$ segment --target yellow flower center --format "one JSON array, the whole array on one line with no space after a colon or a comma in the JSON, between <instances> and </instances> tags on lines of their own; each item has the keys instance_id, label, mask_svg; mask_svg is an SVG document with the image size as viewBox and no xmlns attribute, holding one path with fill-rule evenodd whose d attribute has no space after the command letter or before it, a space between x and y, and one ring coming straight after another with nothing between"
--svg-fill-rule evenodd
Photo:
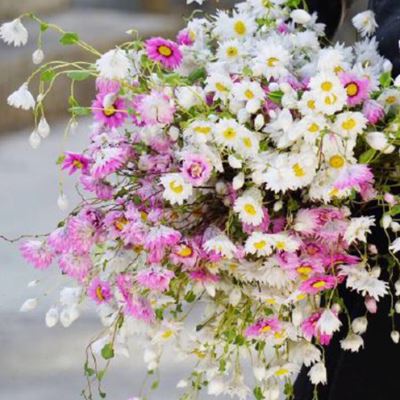
<instances>
[{"instance_id":1,"label":"yellow flower center","mask_svg":"<svg viewBox=\"0 0 400 400\"><path fill-rule=\"evenodd\" d=\"M271 57L267 59L267 63L268 67L275 67L279 60L279 59L275 57Z\"/></svg>"},{"instance_id":2,"label":"yellow flower center","mask_svg":"<svg viewBox=\"0 0 400 400\"><path fill-rule=\"evenodd\" d=\"M174 180L170 182L169 186L172 191L177 194L181 194L183 191L183 185L179 184Z\"/></svg>"},{"instance_id":3,"label":"yellow flower center","mask_svg":"<svg viewBox=\"0 0 400 400\"><path fill-rule=\"evenodd\" d=\"M344 71L342 67L341 66L337 66L334 68L334 72L337 73L342 72Z\"/></svg>"},{"instance_id":4,"label":"yellow flower center","mask_svg":"<svg viewBox=\"0 0 400 400\"><path fill-rule=\"evenodd\" d=\"M96 289L95 294L96 292L96 296L100 301L104 301L105 299L103 294L102 289L99 285Z\"/></svg>"},{"instance_id":5,"label":"yellow flower center","mask_svg":"<svg viewBox=\"0 0 400 400\"><path fill-rule=\"evenodd\" d=\"M318 132L320 128L318 124L314 123L313 123L308 127L308 131L311 133L315 133Z\"/></svg>"},{"instance_id":6,"label":"yellow flower center","mask_svg":"<svg viewBox=\"0 0 400 400\"><path fill-rule=\"evenodd\" d=\"M219 82L218 81L215 85L216 89L221 92L227 92L228 90L226 86Z\"/></svg>"},{"instance_id":7,"label":"yellow flower center","mask_svg":"<svg viewBox=\"0 0 400 400\"><path fill-rule=\"evenodd\" d=\"M173 334L174 333L173 330L169 329L165 331L164 331L162 335L161 335L163 339L169 339Z\"/></svg>"},{"instance_id":8,"label":"yellow flower center","mask_svg":"<svg viewBox=\"0 0 400 400\"><path fill-rule=\"evenodd\" d=\"M243 143L246 148L251 148L252 146L252 142L250 138L248 137L244 137L242 140Z\"/></svg>"},{"instance_id":9,"label":"yellow flower center","mask_svg":"<svg viewBox=\"0 0 400 400\"><path fill-rule=\"evenodd\" d=\"M331 95L329 97L329 95L325 97L325 101L324 99L326 105L332 105L336 103L337 101L337 96L333 94Z\"/></svg>"},{"instance_id":10,"label":"yellow flower center","mask_svg":"<svg viewBox=\"0 0 400 400\"><path fill-rule=\"evenodd\" d=\"M297 268L297 272L302 276L304 277L308 277L311 272L312 272L312 268L309 266L302 266Z\"/></svg>"},{"instance_id":11,"label":"yellow flower center","mask_svg":"<svg viewBox=\"0 0 400 400\"><path fill-rule=\"evenodd\" d=\"M232 128L230 127L226 129L223 134L224 136L227 140L232 140L236 138L237 132Z\"/></svg>"},{"instance_id":12,"label":"yellow flower center","mask_svg":"<svg viewBox=\"0 0 400 400\"><path fill-rule=\"evenodd\" d=\"M158 51L162 56L169 57L172 55L172 50L168 46L162 45L158 48Z\"/></svg>"},{"instance_id":13,"label":"yellow flower center","mask_svg":"<svg viewBox=\"0 0 400 400\"><path fill-rule=\"evenodd\" d=\"M326 81L321 84L321 89L324 91L328 92L332 90L333 84L331 82L327 81Z\"/></svg>"},{"instance_id":14,"label":"yellow flower center","mask_svg":"<svg viewBox=\"0 0 400 400\"><path fill-rule=\"evenodd\" d=\"M254 205L248 203L244 205L244 209L246 213L252 216L255 216L257 214L256 207L255 209Z\"/></svg>"},{"instance_id":15,"label":"yellow flower center","mask_svg":"<svg viewBox=\"0 0 400 400\"><path fill-rule=\"evenodd\" d=\"M308 100L307 103L307 107L312 110L316 109L315 108L315 100Z\"/></svg>"},{"instance_id":16,"label":"yellow flower center","mask_svg":"<svg viewBox=\"0 0 400 400\"><path fill-rule=\"evenodd\" d=\"M75 168L82 169L83 167L83 166L82 162L78 160L74 160L73 163L72 163Z\"/></svg>"},{"instance_id":17,"label":"yellow flower center","mask_svg":"<svg viewBox=\"0 0 400 400\"><path fill-rule=\"evenodd\" d=\"M344 121L342 124L342 128L345 130L351 130L355 128L357 124L355 120L353 118L349 118L349 119Z\"/></svg>"},{"instance_id":18,"label":"yellow flower center","mask_svg":"<svg viewBox=\"0 0 400 400\"><path fill-rule=\"evenodd\" d=\"M324 281L318 281L316 282L311 286L317 289L320 289L325 287L326 286L326 282Z\"/></svg>"},{"instance_id":19,"label":"yellow flower center","mask_svg":"<svg viewBox=\"0 0 400 400\"><path fill-rule=\"evenodd\" d=\"M294 164L292 168L296 177L301 177L305 176L305 172L303 168L297 163L295 164Z\"/></svg>"},{"instance_id":20,"label":"yellow flower center","mask_svg":"<svg viewBox=\"0 0 400 400\"><path fill-rule=\"evenodd\" d=\"M192 255L192 250L189 246L183 245L182 245L179 250L177 254L182 257L188 257Z\"/></svg>"},{"instance_id":21,"label":"yellow flower center","mask_svg":"<svg viewBox=\"0 0 400 400\"><path fill-rule=\"evenodd\" d=\"M276 248L279 250L284 250L285 248L285 243L282 241L278 241L276 244Z\"/></svg>"},{"instance_id":22,"label":"yellow flower center","mask_svg":"<svg viewBox=\"0 0 400 400\"><path fill-rule=\"evenodd\" d=\"M262 240L254 243L254 247L258 250L261 250L265 248L266 244L267 244L265 240Z\"/></svg>"},{"instance_id":23,"label":"yellow flower center","mask_svg":"<svg viewBox=\"0 0 400 400\"><path fill-rule=\"evenodd\" d=\"M247 30L246 26L244 22L239 20L240 21L235 22L234 27L234 31L239 35L243 35L245 34Z\"/></svg>"},{"instance_id":24,"label":"yellow flower center","mask_svg":"<svg viewBox=\"0 0 400 400\"><path fill-rule=\"evenodd\" d=\"M116 112L116 108L113 106L112 106L105 108L103 111L104 115L108 117L109 117L115 114Z\"/></svg>"},{"instance_id":25,"label":"yellow flower center","mask_svg":"<svg viewBox=\"0 0 400 400\"><path fill-rule=\"evenodd\" d=\"M272 305L276 304L276 300L273 298L268 298L270 299L266 299L266 303L270 305Z\"/></svg>"},{"instance_id":26,"label":"yellow flower center","mask_svg":"<svg viewBox=\"0 0 400 400\"><path fill-rule=\"evenodd\" d=\"M342 156L338 155L333 155L329 160L329 165L333 168L339 169L343 167L345 163L345 160Z\"/></svg>"},{"instance_id":27,"label":"yellow flower center","mask_svg":"<svg viewBox=\"0 0 400 400\"><path fill-rule=\"evenodd\" d=\"M125 217L120 217L115 221L114 226L115 226L117 230L122 231L126 225L127 225L128 221Z\"/></svg>"},{"instance_id":28,"label":"yellow flower center","mask_svg":"<svg viewBox=\"0 0 400 400\"><path fill-rule=\"evenodd\" d=\"M278 369L275 373L275 374L278 378L280 376L287 375L289 372L289 370L284 368L282 368Z\"/></svg>"},{"instance_id":29,"label":"yellow flower center","mask_svg":"<svg viewBox=\"0 0 400 400\"><path fill-rule=\"evenodd\" d=\"M391 105L392 104L396 103L397 100L395 96L390 96L386 99L386 103Z\"/></svg>"},{"instance_id":30,"label":"yellow flower center","mask_svg":"<svg viewBox=\"0 0 400 400\"><path fill-rule=\"evenodd\" d=\"M346 91L348 96L351 97L356 96L358 93L359 89L357 84L352 82L353 83L349 83L346 87Z\"/></svg>"},{"instance_id":31,"label":"yellow flower center","mask_svg":"<svg viewBox=\"0 0 400 400\"><path fill-rule=\"evenodd\" d=\"M228 57L236 57L238 54L238 49L235 47L231 46L226 49L226 53Z\"/></svg>"},{"instance_id":32,"label":"yellow flower center","mask_svg":"<svg viewBox=\"0 0 400 400\"><path fill-rule=\"evenodd\" d=\"M145 222L146 221L147 221L148 214L146 212L142 211L140 212L141 220Z\"/></svg>"},{"instance_id":33,"label":"yellow flower center","mask_svg":"<svg viewBox=\"0 0 400 400\"><path fill-rule=\"evenodd\" d=\"M265 333L271 331L271 327L269 325L267 325L265 326L261 329L262 334L263 333Z\"/></svg>"},{"instance_id":34,"label":"yellow flower center","mask_svg":"<svg viewBox=\"0 0 400 400\"><path fill-rule=\"evenodd\" d=\"M254 98L254 94L251 90L247 89L244 94L245 94L245 97L249 100L250 100Z\"/></svg>"},{"instance_id":35,"label":"yellow flower center","mask_svg":"<svg viewBox=\"0 0 400 400\"><path fill-rule=\"evenodd\" d=\"M211 128L206 126L198 126L200 127L195 127L194 130L197 134L198 133L202 134L207 135L211 132Z\"/></svg>"}]
</instances>

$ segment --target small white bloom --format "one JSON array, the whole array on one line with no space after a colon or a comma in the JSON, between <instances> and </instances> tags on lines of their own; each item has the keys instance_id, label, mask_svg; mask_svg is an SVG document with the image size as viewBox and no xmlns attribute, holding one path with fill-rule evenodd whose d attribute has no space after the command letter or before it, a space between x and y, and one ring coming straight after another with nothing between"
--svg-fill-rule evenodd
<instances>
[{"instance_id":1,"label":"small white bloom","mask_svg":"<svg viewBox=\"0 0 400 400\"><path fill-rule=\"evenodd\" d=\"M361 336L354 334L349 334L346 338L340 341L341 346L343 350L354 352L358 352L364 345L364 342Z\"/></svg>"},{"instance_id":2,"label":"small white bloom","mask_svg":"<svg viewBox=\"0 0 400 400\"><path fill-rule=\"evenodd\" d=\"M44 59L44 53L42 49L36 49L32 55L32 59L33 63L37 65L42 63Z\"/></svg>"},{"instance_id":3,"label":"small white bloom","mask_svg":"<svg viewBox=\"0 0 400 400\"><path fill-rule=\"evenodd\" d=\"M388 147L388 141L385 134L381 132L369 132L365 137L366 140L370 147L376 150L382 151Z\"/></svg>"},{"instance_id":4,"label":"small white bloom","mask_svg":"<svg viewBox=\"0 0 400 400\"><path fill-rule=\"evenodd\" d=\"M228 156L228 162L231 167L237 169L242 167L242 160L236 156L232 154Z\"/></svg>"},{"instance_id":5,"label":"small white bloom","mask_svg":"<svg viewBox=\"0 0 400 400\"><path fill-rule=\"evenodd\" d=\"M394 86L398 88L400 88L400 75L398 75L394 81Z\"/></svg>"},{"instance_id":6,"label":"small white bloom","mask_svg":"<svg viewBox=\"0 0 400 400\"><path fill-rule=\"evenodd\" d=\"M321 333L324 334L331 335L335 332L339 330L342 324L338 317L329 309L325 309L317 323L317 326Z\"/></svg>"},{"instance_id":7,"label":"small white bloom","mask_svg":"<svg viewBox=\"0 0 400 400\"><path fill-rule=\"evenodd\" d=\"M391 338L393 342L397 344L398 342L399 344L400 334L398 331L392 331L391 334Z\"/></svg>"},{"instance_id":8,"label":"small white bloom","mask_svg":"<svg viewBox=\"0 0 400 400\"><path fill-rule=\"evenodd\" d=\"M374 12L370 10L368 10L358 14L352 18L352 22L354 26L361 35L362 36L368 36L374 33L378 25L377 25Z\"/></svg>"},{"instance_id":9,"label":"small white bloom","mask_svg":"<svg viewBox=\"0 0 400 400\"><path fill-rule=\"evenodd\" d=\"M11 44L17 47L21 46L26 44L28 40L28 32L24 26L19 18L18 18L10 22L4 23L0 26L0 37L5 43L9 45Z\"/></svg>"},{"instance_id":10,"label":"small white bloom","mask_svg":"<svg viewBox=\"0 0 400 400\"><path fill-rule=\"evenodd\" d=\"M176 126L171 126L168 130L168 136L174 141L178 140L180 133L180 132L179 128L175 127Z\"/></svg>"},{"instance_id":11,"label":"small white bloom","mask_svg":"<svg viewBox=\"0 0 400 400\"><path fill-rule=\"evenodd\" d=\"M39 134L43 139L49 136L50 132L50 127L45 117L43 116L42 116L39 122L37 130Z\"/></svg>"},{"instance_id":12,"label":"small white bloom","mask_svg":"<svg viewBox=\"0 0 400 400\"><path fill-rule=\"evenodd\" d=\"M82 288L78 287L64 287L60 292L60 303L65 306L76 306L78 303L80 299L82 292Z\"/></svg>"},{"instance_id":13,"label":"small white bloom","mask_svg":"<svg viewBox=\"0 0 400 400\"><path fill-rule=\"evenodd\" d=\"M102 55L96 62L97 69L101 77L108 79L125 79L128 75L130 66L130 62L124 51L120 49L113 49Z\"/></svg>"},{"instance_id":14,"label":"small white bloom","mask_svg":"<svg viewBox=\"0 0 400 400\"><path fill-rule=\"evenodd\" d=\"M247 254L257 254L257 256L269 256L272 252L272 242L267 234L260 232L254 232L247 238L245 246L245 250Z\"/></svg>"},{"instance_id":15,"label":"small white bloom","mask_svg":"<svg viewBox=\"0 0 400 400\"><path fill-rule=\"evenodd\" d=\"M400 238L396 238L398 239L395 239L389 247L389 248L392 252L397 253L399 250L400 252Z\"/></svg>"},{"instance_id":16,"label":"small white bloom","mask_svg":"<svg viewBox=\"0 0 400 400\"><path fill-rule=\"evenodd\" d=\"M40 280L32 280L34 281L30 281L27 286L28 287L30 288L35 287L38 285L39 281Z\"/></svg>"},{"instance_id":17,"label":"small white bloom","mask_svg":"<svg viewBox=\"0 0 400 400\"><path fill-rule=\"evenodd\" d=\"M226 384L225 383L221 377L215 377L217 378L213 378L208 384L208 389L207 391L208 395L218 396L222 394L226 388Z\"/></svg>"},{"instance_id":18,"label":"small white bloom","mask_svg":"<svg viewBox=\"0 0 400 400\"><path fill-rule=\"evenodd\" d=\"M206 251L213 251L229 259L233 258L235 252L236 252L237 248L227 236L223 234L220 234L206 241L203 246Z\"/></svg>"},{"instance_id":19,"label":"small white bloom","mask_svg":"<svg viewBox=\"0 0 400 400\"><path fill-rule=\"evenodd\" d=\"M8 97L7 102L9 105L15 108L22 108L20 109L26 110L33 109L35 106L35 100L28 88L28 83L25 82L25 83L20 86L19 89L14 92Z\"/></svg>"},{"instance_id":20,"label":"small white bloom","mask_svg":"<svg viewBox=\"0 0 400 400\"><path fill-rule=\"evenodd\" d=\"M400 314L400 301L397 301L395 304L395 309L396 313Z\"/></svg>"},{"instance_id":21,"label":"small white bloom","mask_svg":"<svg viewBox=\"0 0 400 400\"><path fill-rule=\"evenodd\" d=\"M263 115L262 114L258 114L255 119L254 122L254 127L256 131L258 131L262 129L265 124L265 120Z\"/></svg>"},{"instance_id":22,"label":"small white bloom","mask_svg":"<svg viewBox=\"0 0 400 400\"><path fill-rule=\"evenodd\" d=\"M291 12L290 16L294 22L300 24L304 25L308 24L311 20L312 18L310 14L304 10L300 9L296 9Z\"/></svg>"},{"instance_id":23,"label":"small white bloom","mask_svg":"<svg viewBox=\"0 0 400 400\"><path fill-rule=\"evenodd\" d=\"M182 380L179 381L176 386L178 388L186 388L188 386L188 382L187 381L182 379Z\"/></svg>"},{"instance_id":24,"label":"small white bloom","mask_svg":"<svg viewBox=\"0 0 400 400\"><path fill-rule=\"evenodd\" d=\"M321 362L317 363L312 367L308 373L309 378L310 376L310 381L315 385L322 384L326 384L327 382L327 373L325 365Z\"/></svg>"},{"instance_id":25,"label":"small white bloom","mask_svg":"<svg viewBox=\"0 0 400 400\"><path fill-rule=\"evenodd\" d=\"M33 149L37 149L40 146L41 142L41 138L37 130L36 129L30 134L29 139L29 143Z\"/></svg>"},{"instance_id":26,"label":"small white bloom","mask_svg":"<svg viewBox=\"0 0 400 400\"><path fill-rule=\"evenodd\" d=\"M36 308L38 304L38 300L35 298L30 298L25 301L20 308L20 312L27 312L31 311Z\"/></svg>"},{"instance_id":27,"label":"small white bloom","mask_svg":"<svg viewBox=\"0 0 400 400\"><path fill-rule=\"evenodd\" d=\"M171 173L165 175L160 178L161 183L164 187L163 197L167 200L172 204L177 204L182 205L184 201L188 199L192 194L193 190L191 184L186 182L183 177L180 173Z\"/></svg>"},{"instance_id":28,"label":"small white bloom","mask_svg":"<svg viewBox=\"0 0 400 400\"><path fill-rule=\"evenodd\" d=\"M238 173L233 179L232 184L234 190L238 190L243 187L245 179L245 176L243 172Z\"/></svg>"},{"instance_id":29,"label":"small white bloom","mask_svg":"<svg viewBox=\"0 0 400 400\"><path fill-rule=\"evenodd\" d=\"M60 193L57 200L57 205L60 210L63 211L67 210L67 209L69 205L67 196L64 193Z\"/></svg>"},{"instance_id":30,"label":"small white bloom","mask_svg":"<svg viewBox=\"0 0 400 400\"><path fill-rule=\"evenodd\" d=\"M397 280L395 283L395 292L396 296L400 296L400 280Z\"/></svg>"},{"instance_id":31,"label":"small white bloom","mask_svg":"<svg viewBox=\"0 0 400 400\"><path fill-rule=\"evenodd\" d=\"M238 213L239 217L242 222L256 226L262 222L264 215L262 207L262 196L260 191L256 189L252 188L243 193L243 195L237 198L234 205L234 211Z\"/></svg>"},{"instance_id":32,"label":"small white bloom","mask_svg":"<svg viewBox=\"0 0 400 400\"><path fill-rule=\"evenodd\" d=\"M229 303L233 306L237 306L239 303L241 299L241 295L242 295L241 291L239 288L235 288L230 292L229 297Z\"/></svg>"},{"instance_id":33,"label":"small white bloom","mask_svg":"<svg viewBox=\"0 0 400 400\"><path fill-rule=\"evenodd\" d=\"M366 332L368 324L368 321L366 317L358 317L353 320L351 325L354 332L354 333L358 334L362 334Z\"/></svg>"},{"instance_id":34,"label":"small white bloom","mask_svg":"<svg viewBox=\"0 0 400 400\"><path fill-rule=\"evenodd\" d=\"M352 218L350 223L345 232L344 239L350 244L356 240L366 242L366 235L371 232L370 228L375 225L374 217L369 216L367 217Z\"/></svg>"},{"instance_id":35,"label":"small white bloom","mask_svg":"<svg viewBox=\"0 0 400 400\"><path fill-rule=\"evenodd\" d=\"M64 308L61 312L60 317L60 321L62 325L66 328L68 327L79 317L80 313L78 309L79 308L72 306L74 307L70 307Z\"/></svg>"},{"instance_id":36,"label":"small white bloom","mask_svg":"<svg viewBox=\"0 0 400 400\"><path fill-rule=\"evenodd\" d=\"M53 307L51 308L50 308L46 314L45 320L46 322L47 327L51 328L55 326L57 323L59 319L59 313L57 308Z\"/></svg>"}]
</instances>

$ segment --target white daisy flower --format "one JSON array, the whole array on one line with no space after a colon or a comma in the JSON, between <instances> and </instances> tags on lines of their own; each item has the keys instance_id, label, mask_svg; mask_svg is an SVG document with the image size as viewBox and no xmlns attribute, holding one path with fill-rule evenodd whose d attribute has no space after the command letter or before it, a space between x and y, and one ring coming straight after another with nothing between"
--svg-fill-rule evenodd
<instances>
[{"instance_id":1,"label":"white daisy flower","mask_svg":"<svg viewBox=\"0 0 400 400\"><path fill-rule=\"evenodd\" d=\"M226 235L220 234L206 241L203 246L206 251L213 251L223 256L228 259L232 259L234 257L234 253L238 250L236 247Z\"/></svg>"},{"instance_id":2,"label":"white daisy flower","mask_svg":"<svg viewBox=\"0 0 400 400\"><path fill-rule=\"evenodd\" d=\"M293 236L290 235L286 233L277 233L275 234L270 234L269 237L272 242L273 247L274 247L279 251L283 251L291 253L295 252L300 246L300 241Z\"/></svg>"},{"instance_id":3,"label":"white daisy flower","mask_svg":"<svg viewBox=\"0 0 400 400\"><path fill-rule=\"evenodd\" d=\"M259 44L257 49L256 56L253 61L254 64L253 71L256 75L263 75L266 79L274 78L278 78L286 74L287 74L287 68L289 64L290 60L290 54L283 46L278 43L274 41L264 41Z\"/></svg>"},{"instance_id":4,"label":"white daisy flower","mask_svg":"<svg viewBox=\"0 0 400 400\"><path fill-rule=\"evenodd\" d=\"M264 215L262 207L262 194L258 189L252 188L246 191L239 197L235 201L233 209L239 214L239 218L243 223L250 224L256 226L262 222Z\"/></svg>"},{"instance_id":5,"label":"white daisy flower","mask_svg":"<svg viewBox=\"0 0 400 400\"><path fill-rule=\"evenodd\" d=\"M387 111L391 108L400 106L400 92L398 89L390 88L385 90L384 90L377 100L385 109Z\"/></svg>"},{"instance_id":6,"label":"white daisy flower","mask_svg":"<svg viewBox=\"0 0 400 400\"><path fill-rule=\"evenodd\" d=\"M213 92L215 100L219 99L223 101L227 100L230 94L233 84L233 83L229 76L219 73L213 73L206 79L206 83L205 92Z\"/></svg>"},{"instance_id":7,"label":"white daisy flower","mask_svg":"<svg viewBox=\"0 0 400 400\"><path fill-rule=\"evenodd\" d=\"M288 159L289 166L288 171L290 175L286 179L291 182L289 184L292 190L295 190L299 188L310 184L315 176L317 165L317 159L315 153L311 151L307 151L305 152L289 156Z\"/></svg>"},{"instance_id":8,"label":"white daisy flower","mask_svg":"<svg viewBox=\"0 0 400 400\"><path fill-rule=\"evenodd\" d=\"M184 130L183 134L185 138L191 139L196 142L204 143L211 140L213 132L214 126L212 122L205 120L195 120Z\"/></svg>"},{"instance_id":9,"label":"white daisy flower","mask_svg":"<svg viewBox=\"0 0 400 400\"><path fill-rule=\"evenodd\" d=\"M309 115L313 115L317 113L318 113L317 106L316 108L317 97L315 93L316 92L307 91L305 92L304 92L300 100L297 105L298 108L301 113L302 114L306 116Z\"/></svg>"},{"instance_id":10,"label":"white daisy flower","mask_svg":"<svg viewBox=\"0 0 400 400\"><path fill-rule=\"evenodd\" d=\"M314 144L323 132L328 126L326 119L321 115L312 114L306 116L295 124L294 128L298 133L298 137L302 136L305 142L310 144Z\"/></svg>"},{"instance_id":11,"label":"white daisy flower","mask_svg":"<svg viewBox=\"0 0 400 400\"><path fill-rule=\"evenodd\" d=\"M355 15L352 19L352 21L353 25L361 35L362 36L368 36L373 34L378 26L378 25L375 19L375 15L373 11L372 10L368 10Z\"/></svg>"},{"instance_id":12,"label":"white daisy flower","mask_svg":"<svg viewBox=\"0 0 400 400\"><path fill-rule=\"evenodd\" d=\"M186 182L181 174L177 173L172 173L164 175L160 179L161 183L164 187L163 197L167 200L172 204L177 204L182 205L184 201L188 199L192 194L192 185Z\"/></svg>"},{"instance_id":13,"label":"white daisy flower","mask_svg":"<svg viewBox=\"0 0 400 400\"><path fill-rule=\"evenodd\" d=\"M242 128L240 132L240 139L237 148L237 152L244 157L250 157L254 156L258 153L259 149L259 136L257 132L252 132L246 128Z\"/></svg>"},{"instance_id":14,"label":"white daisy flower","mask_svg":"<svg viewBox=\"0 0 400 400\"><path fill-rule=\"evenodd\" d=\"M358 352L363 346L364 348L364 343L363 339L360 335L354 334L349 334L346 338L340 341L341 348L344 350L354 352Z\"/></svg>"},{"instance_id":15,"label":"white daisy flower","mask_svg":"<svg viewBox=\"0 0 400 400\"><path fill-rule=\"evenodd\" d=\"M299 366L293 363L285 363L285 364L274 366L269 368L266 372L266 379L272 378L272 377L283 381L298 373L299 369Z\"/></svg>"},{"instance_id":16,"label":"white daisy flower","mask_svg":"<svg viewBox=\"0 0 400 400\"><path fill-rule=\"evenodd\" d=\"M96 66L100 76L106 79L114 79L119 80L127 78L129 73L130 66L130 62L126 54L123 50L119 49L113 49L102 55L96 62Z\"/></svg>"},{"instance_id":17,"label":"white daisy flower","mask_svg":"<svg viewBox=\"0 0 400 400\"><path fill-rule=\"evenodd\" d=\"M8 97L7 102L9 105L15 108L20 108L24 110L34 109L35 105L35 100L28 88L28 83L25 83L21 85L19 89L14 92Z\"/></svg>"},{"instance_id":18,"label":"white daisy flower","mask_svg":"<svg viewBox=\"0 0 400 400\"><path fill-rule=\"evenodd\" d=\"M221 43L217 51L217 57L219 62L226 63L228 69L230 73L237 72L241 71L242 65L242 60L245 54L246 54L243 43L239 42L240 41L236 39L232 39Z\"/></svg>"},{"instance_id":19,"label":"white daisy flower","mask_svg":"<svg viewBox=\"0 0 400 400\"><path fill-rule=\"evenodd\" d=\"M245 246L245 250L247 254L255 254L258 256L269 256L272 252L272 243L268 235L261 232L253 232L246 241Z\"/></svg>"},{"instance_id":20,"label":"white daisy flower","mask_svg":"<svg viewBox=\"0 0 400 400\"><path fill-rule=\"evenodd\" d=\"M246 110L251 113L257 112L260 108L265 97L265 93L261 86L258 82L254 82L246 80L234 84L232 91L232 96L234 99L245 103Z\"/></svg>"},{"instance_id":21,"label":"white daisy flower","mask_svg":"<svg viewBox=\"0 0 400 400\"><path fill-rule=\"evenodd\" d=\"M350 223L347 228L345 233L344 238L349 245L355 241L366 242L367 238L366 237L367 233L371 233L371 227L375 225L375 217L371 216L366 216L364 217L352 218Z\"/></svg>"},{"instance_id":22,"label":"white daisy flower","mask_svg":"<svg viewBox=\"0 0 400 400\"><path fill-rule=\"evenodd\" d=\"M308 373L308 375L312 384L315 385L321 384L325 385L327 382L327 373L326 368L323 362L318 362L312 367Z\"/></svg>"},{"instance_id":23,"label":"white daisy flower","mask_svg":"<svg viewBox=\"0 0 400 400\"><path fill-rule=\"evenodd\" d=\"M24 26L19 18L18 18L10 22L3 23L0 27L0 38L8 45L14 45L16 48L22 45L26 45L28 38L28 32Z\"/></svg>"},{"instance_id":24,"label":"white daisy flower","mask_svg":"<svg viewBox=\"0 0 400 400\"><path fill-rule=\"evenodd\" d=\"M219 10L216 20L215 24L214 33L219 37L225 39L237 38L238 39L243 39L247 37L252 36L257 29L257 24L254 17L252 17L243 13L234 13L230 18L227 13Z\"/></svg>"},{"instance_id":25,"label":"white daisy flower","mask_svg":"<svg viewBox=\"0 0 400 400\"><path fill-rule=\"evenodd\" d=\"M241 135L241 131L245 128L243 128L233 119L228 119L224 118L217 123L215 127L215 139L216 143L221 145L232 149L239 148L240 141Z\"/></svg>"},{"instance_id":26,"label":"white daisy flower","mask_svg":"<svg viewBox=\"0 0 400 400\"><path fill-rule=\"evenodd\" d=\"M334 131L338 133L344 137L355 136L363 132L367 124L367 121L363 114L359 112L343 112L337 116L333 126Z\"/></svg>"}]
</instances>

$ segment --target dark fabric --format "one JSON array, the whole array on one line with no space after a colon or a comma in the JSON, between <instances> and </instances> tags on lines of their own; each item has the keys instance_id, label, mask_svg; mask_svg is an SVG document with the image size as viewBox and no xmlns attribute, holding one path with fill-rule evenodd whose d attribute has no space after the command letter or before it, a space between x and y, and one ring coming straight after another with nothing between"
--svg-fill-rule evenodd
<instances>
[{"instance_id":1,"label":"dark fabric","mask_svg":"<svg viewBox=\"0 0 400 400\"><path fill-rule=\"evenodd\" d=\"M336 30L341 18L342 12L342 0L308 0L307 3L310 12L317 12L319 22L326 24L326 32L328 37L332 38Z\"/></svg>"}]
</instances>

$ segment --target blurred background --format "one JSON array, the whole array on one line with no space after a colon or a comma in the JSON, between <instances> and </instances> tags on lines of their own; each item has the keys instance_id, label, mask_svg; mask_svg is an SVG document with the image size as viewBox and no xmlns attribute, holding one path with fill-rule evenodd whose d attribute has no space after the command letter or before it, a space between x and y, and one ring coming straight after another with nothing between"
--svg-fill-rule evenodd
<instances>
[{"instance_id":1,"label":"blurred background","mask_svg":"<svg viewBox=\"0 0 400 400\"><path fill-rule=\"evenodd\" d=\"M55 268L51 274L35 271L24 262L18 252L18 243L11 244L0 240L0 400L77 400L85 383L83 376L84 348L101 327L90 310L68 329L57 327L50 329L45 326L44 315L53 303L62 284ZM31 35L28 45L23 48L13 48L0 44L0 233L11 238L24 234L47 233L66 215L56 207L59 178L54 162L63 150L81 151L88 141L90 120L83 120L65 145L62 136L65 129L69 82L60 82L55 86L51 99L47 102L48 112L47 117L52 129L50 137L35 151L29 145L28 138L33 126L32 114L7 107L6 98L33 72L32 53L36 48L37 27L28 26ZM76 32L101 52L128 38L125 32L129 29L136 29L143 38L154 35L160 35L173 38L182 25L182 16L190 14L194 7L187 7L184 0L0 0L0 23L12 19L24 12L34 12L44 19L56 23L68 31ZM138 355L129 359L117 360L105 382L107 398L113 400L125 400L139 393L144 374L142 352L134 349L132 353ZM174 400L179 398L175 385L180 378L185 376L185 367L176 362L173 354L166 354L160 388L150 398L154 400ZM57 35L46 33L44 48L46 59L81 59L84 55L73 46L60 47ZM352 41L355 36L349 22L355 13L366 8L367 0L357 0L347 15L345 23L338 32L336 40ZM82 104L89 104L93 94L93 83L81 84L76 96ZM39 296L38 309L26 314L18 313L20 306L26 299ZM74 179L65 179L64 188L72 206L74 203ZM208 9L225 7L235 2L208 0ZM40 279L38 287L27 288L28 281ZM48 295L40 297L44 291ZM205 393L201 398L209 398Z\"/></svg>"}]
</instances>

